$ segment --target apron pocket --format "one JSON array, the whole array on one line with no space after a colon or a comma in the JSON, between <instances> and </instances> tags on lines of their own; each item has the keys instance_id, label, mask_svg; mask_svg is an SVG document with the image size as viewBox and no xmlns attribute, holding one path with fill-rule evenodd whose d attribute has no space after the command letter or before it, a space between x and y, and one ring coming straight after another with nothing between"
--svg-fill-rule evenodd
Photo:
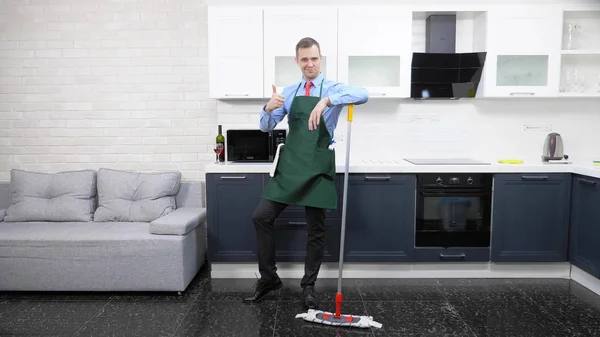
<instances>
[{"instance_id":1,"label":"apron pocket","mask_svg":"<svg viewBox=\"0 0 600 337\"><path fill-rule=\"evenodd\" d=\"M335 170L335 151L330 149L322 148L315 148L313 163L313 167L317 173L325 175L329 179L334 181L336 173Z\"/></svg>"}]
</instances>

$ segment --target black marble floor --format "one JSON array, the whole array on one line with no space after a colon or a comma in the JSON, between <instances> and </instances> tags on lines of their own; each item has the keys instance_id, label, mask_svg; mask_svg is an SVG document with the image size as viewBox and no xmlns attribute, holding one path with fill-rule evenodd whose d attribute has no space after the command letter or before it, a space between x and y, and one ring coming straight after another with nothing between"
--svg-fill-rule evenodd
<instances>
[{"instance_id":1,"label":"black marble floor","mask_svg":"<svg viewBox=\"0 0 600 337\"><path fill-rule=\"evenodd\" d=\"M382 279L377 280L345 279L343 285L343 313L372 316L384 326L380 329L369 329L334 327L294 319L295 315L304 311L300 297L299 280L284 279L284 288L271 295L262 303L249 305L241 302L241 298L251 290L254 280L236 280L210 279L206 267L196 278L185 293L180 296L170 293L30 293L0 292L0 336L24 335L41 336L252 336L509 336L600 336L600 298L574 281L555 279ZM322 302L321 310L335 311L336 279L320 279L316 285Z\"/></svg>"}]
</instances>

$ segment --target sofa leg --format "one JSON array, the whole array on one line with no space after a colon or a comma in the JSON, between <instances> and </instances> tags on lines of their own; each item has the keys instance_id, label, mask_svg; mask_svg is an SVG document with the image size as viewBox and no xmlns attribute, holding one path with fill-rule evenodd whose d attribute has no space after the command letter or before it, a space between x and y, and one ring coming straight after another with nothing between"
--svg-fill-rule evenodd
<instances>
[{"instance_id":1,"label":"sofa leg","mask_svg":"<svg viewBox=\"0 0 600 337\"><path fill-rule=\"evenodd\" d=\"M179 296L182 296L182 292L178 291L180 292L177 292L178 297Z\"/></svg>"}]
</instances>

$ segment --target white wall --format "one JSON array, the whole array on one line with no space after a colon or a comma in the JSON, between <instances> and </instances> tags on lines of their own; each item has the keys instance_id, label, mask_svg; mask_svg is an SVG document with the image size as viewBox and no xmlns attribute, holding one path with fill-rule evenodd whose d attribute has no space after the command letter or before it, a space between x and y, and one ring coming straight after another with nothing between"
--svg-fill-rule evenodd
<instances>
[{"instance_id":1,"label":"white wall","mask_svg":"<svg viewBox=\"0 0 600 337\"><path fill-rule=\"evenodd\" d=\"M214 160L212 149L218 122L229 127L257 127L259 109L265 102L218 102L208 99L207 90L206 7L201 0L120 0L110 1L52 0L0 0L0 180L8 180L11 168L51 172L74 169L107 167L147 171L175 169L182 171L185 179L204 179L203 164ZM592 135L600 123L599 100L516 100L455 101L449 102L373 101L356 109L352 137L353 159L381 158L377 152L395 160L406 156L455 155L506 157L539 156L547 130L523 132L523 124L548 125L564 136L566 152L571 155L600 155ZM337 153L342 153L345 123L342 118L337 133L343 138Z\"/></svg>"},{"instance_id":2,"label":"white wall","mask_svg":"<svg viewBox=\"0 0 600 337\"><path fill-rule=\"evenodd\" d=\"M597 137L600 118L599 109L600 99L544 99L456 101L387 101L383 99L372 99L369 103L355 107L351 138L351 162L360 162L364 160L401 160L408 157L470 157L487 160L510 159L536 160L540 158L545 137L550 132L559 132L563 137L566 153L574 160L600 156ZM218 102L219 120L226 128L247 127L257 127L260 105L234 104ZM336 139L340 140L337 150L338 164L343 164L345 149L344 144L347 124L344 108L336 133ZM526 132L524 126L530 126Z\"/></svg>"},{"instance_id":3,"label":"white wall","mask_svg":"<svg viewBox=\"0 0 600 337\"><path fill-rule=\"evenodd\" d=\"M8 180L10 168L52 172L62 170L107 167L148 171L173 169L182 170L186 179L203 179L202 164L215 158L209 153L216 129L215 102L207 98L207 64L206 7L202 1L188 0L177 1L145 0L88 1L74 0L0 0L0 180Z\"/></svg>"}]
</instances>

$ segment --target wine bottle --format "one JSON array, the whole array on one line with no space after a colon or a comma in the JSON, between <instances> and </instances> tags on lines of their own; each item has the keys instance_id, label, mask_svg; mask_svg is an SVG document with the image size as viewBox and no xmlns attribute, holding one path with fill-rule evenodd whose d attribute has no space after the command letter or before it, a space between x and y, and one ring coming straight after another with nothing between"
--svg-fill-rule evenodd
<instances>
[{"instance_id":1,"label":"wine bottle","mask_svg":"<svg viewBox=\"0 0 600 337\"><path fill-rule=\"evenodd\" d=\"M220 162L224 162L225 160L225 139L222 133L222 125L218 125L218 133L216 137L216 144L217 146L221 146L223 150L222 151L219 155L219 160Z\"/></svg>"}]
</instances>

